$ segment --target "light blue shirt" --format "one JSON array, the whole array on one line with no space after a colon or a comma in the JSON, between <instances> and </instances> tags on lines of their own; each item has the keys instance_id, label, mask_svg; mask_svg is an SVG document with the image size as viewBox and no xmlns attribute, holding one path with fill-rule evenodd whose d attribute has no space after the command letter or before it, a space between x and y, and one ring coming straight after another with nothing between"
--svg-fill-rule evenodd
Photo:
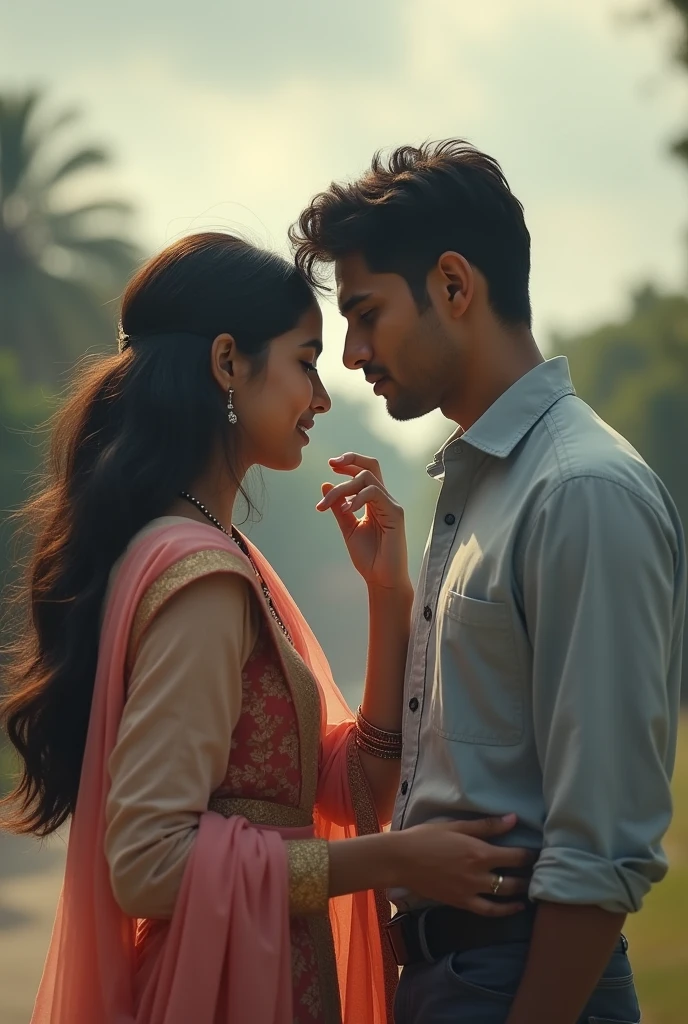
<instances>
[{"instance_id":1,"label":"light blue shirt","mask_svg":"<svg viewBox=\"0 0 688 1024\"><path fill-rule=\"evenodd\" d=\"M662 878L668 868L661 844L672 815L670 787L677 733L686 579L685 549L681 524L669 493L635 450L574 394L565 357L540 364L505 392L466 433L456 432L428 469L442 487L417 589L405 685L404 742L400 788L392 828L400 829L423 822L516 812L520 824L502 841L542 849L529 889L532 899L594 905L616 912L637 911L651 884ZM389 893L400 907L423 905L413 894Z\"/></svg>"}]
</instances>

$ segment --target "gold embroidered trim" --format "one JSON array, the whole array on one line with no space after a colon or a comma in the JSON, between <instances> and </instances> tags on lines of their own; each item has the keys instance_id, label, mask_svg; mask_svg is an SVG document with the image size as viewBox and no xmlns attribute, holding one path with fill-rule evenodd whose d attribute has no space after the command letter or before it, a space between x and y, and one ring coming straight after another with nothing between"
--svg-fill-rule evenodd
<instances>
[{"instance_id":1,"label":"gold embroidered trim","mask_svg":"<svg viewBox=\"0 0 688 1024\"><path fill-rule=\"evenodd\" d=\"M379 833L380 827L369 784L361 763L356 742L356 732L355 728L350 731L347 744L347 768L349 783L356 820L357 835L363 835Z\"/></svg>"},{"instance_id":2,"label":"gold embroidered trim","mask_svg":"<svg viewBox=\"0 0 688 1024\"><path fill-rule=\"evenodd\" d=\"M319 688L312 674L299 654L286 638L273 618L266 612L266 618L270 625L274 645L290 689L298 724L300 757L301 787L299 806L312 817L317 788L322 716L322 708Z\"/></svg>"},{"instance_id":3,"label":"gold embroidered trim","mask_svg":"<svg viewBox=\"0 0 688 1024\"><path fill-rule=\"evenodd\" d=\"M217 572L225 571L237 573L247 580L253 588L260 608L269 627L275 651L281 663L294 705L298 725L301 780L299 807L306 819L305 824L311 824L317 787L322 709L318 685L306 664L284 635L269 611L255 574L242 555L215 549L207 549L187 556L168 568L147 590L140 602L135 615L129 642L129 659L133 657L144 631L162 607L178 590L199 578Z\"/></svg>"},{"instance_id":4,"label":"gold embroidered trim","mask_svg":"<svg viewBox=\"0 0 688 1024\"><path fill-rule=\"evenodd\" d=\"M307 926L314 947L319 979L324 1018L324 1024L342 1024L342 1014L335 951L331 923L328 915L311 915L307 920Z\"/></svg>"},{"instance_id":5,"label":"gold embroidered trim","mask_svg":"<svg viewBox=\"0 0 688 1024\"><path fill-rule=\"evenodd\" d=\"M250 824L258 826L265 825L288 828L309 827L313 822L312 815L301 808L269 801L238 797L230 797L212 796L209 802L208 809L220 814L224 817L240 816L246 818Z\"/></svg>"},{"instance_id":6,"label":"gold embroidered trim","mask_svg":"<svg viewBox=\"0 0 688 1024\"><path fill-rule=\"evenodd\" d=\"M287 854L288 868L290 913L295 916L326 913L328 908L329 894L329 843L323 839L307 839L303 840L285 840Z\"/></svg>"},{"instance_id":7,"label":"gold embroidered trim","mask_svg":"<svg viewBox=\"0 0 688 1024\"><path fill-rule=\"evenodd\" d=\"M358 749L355 739L355 729L351 729L347 750L347 764L350 789L356 817L357 835L362 835L381 832L369 784L361 763ZM384 924L391 919L391 907L384 891L374 889L374 899L378 921L383 967L387 1024L394 1024L393 1012L396 989L398 985L399 971L389 943L382 933Z\"/></svg>"},{"instance_id":8,"label":"gold embroidered trim","mask_svg":"<svg viewBox=\"0 0 688 1024\"><path fill-rule=\"evenodd\" d=\"M237 573L253 582L242 557L229 552L215 549L199 551L185 557L168 568L149 586L139 603L132 626L129 643L129 653L132 658L143 634L163 605L178 591L192 582L211 574L224 571Z\"/></svg>"}]
</instances>

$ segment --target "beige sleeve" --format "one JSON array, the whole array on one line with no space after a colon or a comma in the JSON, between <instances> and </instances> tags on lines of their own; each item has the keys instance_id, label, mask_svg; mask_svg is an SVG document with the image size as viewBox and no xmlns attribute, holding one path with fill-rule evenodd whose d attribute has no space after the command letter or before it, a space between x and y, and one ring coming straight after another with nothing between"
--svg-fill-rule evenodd
<instances>
[{"instance_id":1,"label":"beige sleeve","mask_svg":"<svg viewBox=\"0 0 688 1024\"><path fill-rule=\"evenodd\" d=\"M256 641L258 612L248 583L235 573L218 573L195 580L170 598L153 620L140 641L130 675L127 698L114 751L109 762L111 787L107 801L105 849L114 895L123 912L133 917L170 918L202 813L207 810L209 797L225 778L230 752L232 733L242 709L242 670Z\"/></svg>"}]
</instances>

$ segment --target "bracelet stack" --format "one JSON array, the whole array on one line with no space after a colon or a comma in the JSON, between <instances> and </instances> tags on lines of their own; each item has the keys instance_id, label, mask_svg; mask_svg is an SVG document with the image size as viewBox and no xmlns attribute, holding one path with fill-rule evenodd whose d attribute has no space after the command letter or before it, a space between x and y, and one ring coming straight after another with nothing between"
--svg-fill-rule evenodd
<instances>
[{"instance_id":1,"label":"bracelet stack","mask_svg":"<svg viewBox=\"0 0 688 1024\"><path fill-rule=\"evenodd\" d=\"M383 730L374 726L363 717L360 705L356 717L356 728L355 741L357 746L366 753L372 756L385 759L400 759L402 751L402 733Z\"/></svg>"}]
</instances>

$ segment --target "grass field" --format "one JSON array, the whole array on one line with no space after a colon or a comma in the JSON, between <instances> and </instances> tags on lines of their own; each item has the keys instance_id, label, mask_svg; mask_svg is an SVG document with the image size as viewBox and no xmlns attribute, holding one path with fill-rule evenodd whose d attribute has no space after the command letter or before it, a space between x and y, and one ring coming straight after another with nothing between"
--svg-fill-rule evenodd
<instances>
[{"instance_id":1,"label":"grass field","mask_svg":"<svg viewBox=\"0 0 688 1024\"><path fill-rule=\"evenodd\" d=\"M652 890L641 913L629 918L625 930L630 942L630 950L643 1012L643 1024L687 1024L688 1020L688 712L683 716L674 784L675 818L665 844L671 865L667 878ZM0 744L0 791L2 787L3 768L8 769L10 759Z\"/></svg>"},{"instance_id":2,"label":"grass field","mask_svg":"<svg viewBox=\"0 0 688 1024\"><path fill-rule=\"evenodd\" d=\"M686 1024L688 1020L688 712L682 722L674 784L674 821L665 844L670 862L670 871L665 880L651 891L641 912L628 920L625 930L630 944L629 954L632 958L643 1014L643 1024Z\"/></svg>"}]
</instances>

